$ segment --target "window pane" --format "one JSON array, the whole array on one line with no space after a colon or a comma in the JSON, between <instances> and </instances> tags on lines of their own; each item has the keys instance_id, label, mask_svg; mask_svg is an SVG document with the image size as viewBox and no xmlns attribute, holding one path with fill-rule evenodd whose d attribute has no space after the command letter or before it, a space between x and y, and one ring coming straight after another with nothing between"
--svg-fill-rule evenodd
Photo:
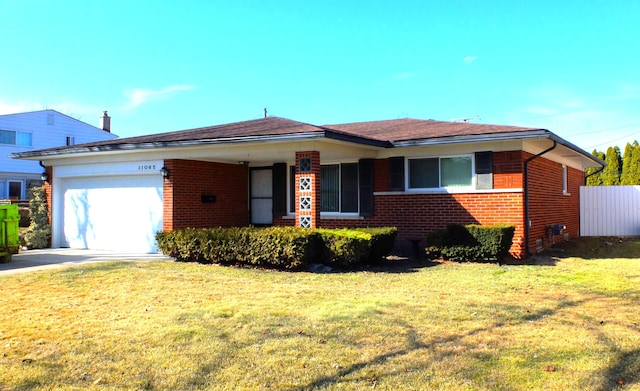
<instances>
[{"instance_id":1,"label":"window pane","mask_svg":"<svg viewBox=\"0 0 640 391\"><path fill-rule=\"evenodd\" d=\"M452 158L443 158L440 160L441 168L441 187L453 187L472 186L472 162L470 157L454 157Z\"/></svg>"},{"instance_id":2,"label":"window pane","mask_svg":"<svg viewBox=\"0 0 640 391\"><path fill-rule=\"evenodd\" d=\"M426 159L409 159L409 188L435 188L439 187L438 178L438 158L430 158Z\"/></svg>"},{"instance_id":3,"label":"window pane","mask_svg":"<svg viewBox=\"0 0 640 391\"><path fill-rule=\"evenodd\" d=\"M321 212L339 212L339 180L340 182L339 173L339 165L323 165L321 168Z\"/></svg>"},{"instance_id":4,"label":"window pane","mask_svg":"<svg viewBox=\"0 0 640 391\"><path fill-rule=\"evenodd\" d=\"M14 131L0 130L0 143L4 144L8 144L15 145L16 143L16 132Z\"/></svg>"},{"instance_id":5,"label":"window pane","mask_svg":"<svg viewBox=\"0 0 640 391\"><path fill-rule=\"evenodd\" d=\"M346 213L358 213L358 164L356 163L341 164L341 212Z\"/></svg>"},{"instance_id":6,"label":"window pane","mask_svg":"<svg viewBox=\"0 0 640 391\"><path fill-rule=\"evenodd\" d=\"M21 132L17 132L17 136L16 145L23 146L31 146L32 144L32 134L30 133Z\"/></svg>"}]
</instances>

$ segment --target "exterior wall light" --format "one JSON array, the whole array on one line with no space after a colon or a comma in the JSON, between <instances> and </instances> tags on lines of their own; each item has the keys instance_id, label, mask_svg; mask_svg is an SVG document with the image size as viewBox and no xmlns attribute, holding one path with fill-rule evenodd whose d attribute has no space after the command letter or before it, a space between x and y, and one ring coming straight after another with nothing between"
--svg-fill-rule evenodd
<instances>
[{"instance_id":1,"label":"exterior wall light","mask_svg":"<svg viewBox=\"0 0 640 391\"><path fill-rule=\"evenodd\" d=\"M49 176L47 172L46 171L41 173L40 177L43 182L47 182L49 180Z\"/></svg>"},{"instance_id":2,"label":"exterior wall light","mask_svg":"<svg viewBox=\"0 0 640 391\"><path fill-rule=\"evenodd\" d=\"M168 179L169 177L169 170L165 167L164 166L160 169L160 173L161 175L164 179Z\"/></svg>"}]
</instances>

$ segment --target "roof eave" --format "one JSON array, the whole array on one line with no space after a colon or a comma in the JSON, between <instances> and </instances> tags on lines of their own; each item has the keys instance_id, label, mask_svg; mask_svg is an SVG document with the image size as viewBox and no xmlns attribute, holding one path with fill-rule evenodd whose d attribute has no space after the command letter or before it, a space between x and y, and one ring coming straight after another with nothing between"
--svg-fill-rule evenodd
<instances>
[{"instance_id":1,"label":"roof eave","mask_svg":"<svg viewBox=\"0 0 640 391\"><path fill-rule=\"evenodd\" d=\"M498 133L488 134L460 135L408 140L398 141L392 141L393 147L426 146L474 142L493 141L507 141L548 137L549 131L542 129L533 131L521 132Z\"/></svg>"},{"instance_id":2,"label":"roof eave","mask_svg":"<svg viewBox=\"0 0 640 391\"><path fill-rule=\"evenodd\" d=\"M566 147L576 152L586 158L602 166L606 165L606 163L575 145L565 140L551 132L545 129L531 130L524 132L516 132L470 135L443 137L425 139L421 139L393 142L394 147L424 146L476 142L493 142L518 140L545 139L553 140Z\"/></svg>"},{"instance_id":3,"label":"roof eave","mask_svg":"<svg viewBox=\"0 0 640 391\"><path fill-rule=\"evenodd\" d=\"M9 157L18 159L33 160L38 160L45 157L52 158L65 156L101 152L146 150L160 148L168 148L237 143L264 142L278 142L312 140L323 139L323 138L385 148L389 148L393 145L388 142L365 138L327 130L323 131L281 135L272 135L210 139L156 142L130 143L82 146L60 149L42 150L14 153L10 154Z\"/></svg>"}]
</instances>

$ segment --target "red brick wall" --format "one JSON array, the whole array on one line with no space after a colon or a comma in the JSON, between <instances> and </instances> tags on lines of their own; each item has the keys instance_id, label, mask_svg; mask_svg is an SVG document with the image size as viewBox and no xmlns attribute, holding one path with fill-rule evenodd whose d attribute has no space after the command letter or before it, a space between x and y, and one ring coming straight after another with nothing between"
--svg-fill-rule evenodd
<instances>
[{"instance_id":1,"label":"red brick wall","mask_svg":"<svg viewBox=\"0 0 640 391\"><path fill-rule=\"evenodd\" d=\"M429 231L443 228L450 223L476 224L491 225L499 223L508 223L516 226L516 231L511 252L516 255L523 255L524 222L523 215L523 196L521 192L503 192L505 193L445 194L409 194L375 195L375 217L360 219L321 219L322 227L356 227L379 226L394 226L398 228L398 236L396 242L399 248L408 248L409 239L423 239Z\"/></svg>"},{"instance_id":2,"label":"red brick wall","mask_svg":"<svg viewBox=\"0 0 640 391\"><path fill-rule=\"evenodd\" d=\"M165 160L165 167L170 171L169 178L164 180L163 217L163 227L165 231L190 227L216 227L245 226L249 224L248 200L248 170L246 166L241 165L185 160ZM201 195L216 195L216 201L212 203L202 203Z\"/></svg>"},{"instance_id":3,"label":"red brick wall","mask_svg":"<svg viewBox=\"0 0 640 391\"><path fill-rule=\"evenodd\" d=\"M544 247L550 246L553 241L564 240L560 236L553 237L549 235L549 226L553 224L564 224L567 228L563 233L569 233L570 237L575 237L579 235L580 224L579 187L584 184L584 174L579 170L567 167L567 194L563 194L562 185L562 165L541 157L531 161L528 168L529 186L529 218L531 222L529 247L532 254L536 252L536 240L542 239ZM529 153L524 157L531 157Z\"/></svg>"},{"instance_id":4,"label":"red brick wall","mask_svg":"<svg viewBox=\"0 0 640 391\"><path fill-rule=\"evenodd\" d=\"M494 189L498 189L523 188L523 164L522 151L508 151L506 152L497 152L493 153L493 183Z\"/></svg>"}]
</instances>

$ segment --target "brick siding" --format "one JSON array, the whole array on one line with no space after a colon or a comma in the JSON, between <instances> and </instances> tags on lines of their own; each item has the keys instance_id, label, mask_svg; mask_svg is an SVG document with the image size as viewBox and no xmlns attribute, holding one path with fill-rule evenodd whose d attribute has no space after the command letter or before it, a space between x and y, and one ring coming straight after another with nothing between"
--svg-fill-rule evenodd
<instances>
[{"instance_id":1,"label":"brick siding","mask_svg":"<svg viewBox=\"0 0 640 391\"><path fill-rule=\"evenodd\" d=\"M585 184L584 175L580 170L567 167L567 194L563 194L562 183L562 165L542 157L532 160L529 164L528 174L529 180L529 218L531 222L530 234L530 251L535 252L536 240L542 239L544 248L552 245L554 241L563 240L563 238L551 235L549 228L552 224L564 224L567 228L563 233L568 233L570 237L578 237L580 229L580 211L579 194L580 186ZM525 154L525 159L532 155Z\"/></svg>"},{"instance_id":2,"label":"brick siding","mask_svg":"<svg viewBox=\"0 0 640 391\"><path fill-rule=\"evenodd\" d=\"M411 240L421 240L425 238L427 233L433 230L443 228L450 223L493 225L499 223L508 223L517 226L511 253L521 257L524 253L523 243L524 239L523 196L522 192L501 192L502 193L446 194L399 194L376 195L374 205L375 217L360 219L329 219L323 218L321 222L323 227L356 227L379 226L394 226L398 228L397 246L401 249L408 249Z\"/></svg>"},{"instance_id":3,"label":"brick siding","mask_svg":"<svg viewBox=\"0 0 640 391\"><path fill-rule=\"evenodd\" d=\"M163 229L167 231L189 227L218 227L245 226L249 224L248 201L248 167L241 165L185 160L165 160L165 167L170 171L169 178L164 180L163 215ZM201 195L214 195L217 200L212 203L202 203Z\"/></svg>"}]
</instances>

